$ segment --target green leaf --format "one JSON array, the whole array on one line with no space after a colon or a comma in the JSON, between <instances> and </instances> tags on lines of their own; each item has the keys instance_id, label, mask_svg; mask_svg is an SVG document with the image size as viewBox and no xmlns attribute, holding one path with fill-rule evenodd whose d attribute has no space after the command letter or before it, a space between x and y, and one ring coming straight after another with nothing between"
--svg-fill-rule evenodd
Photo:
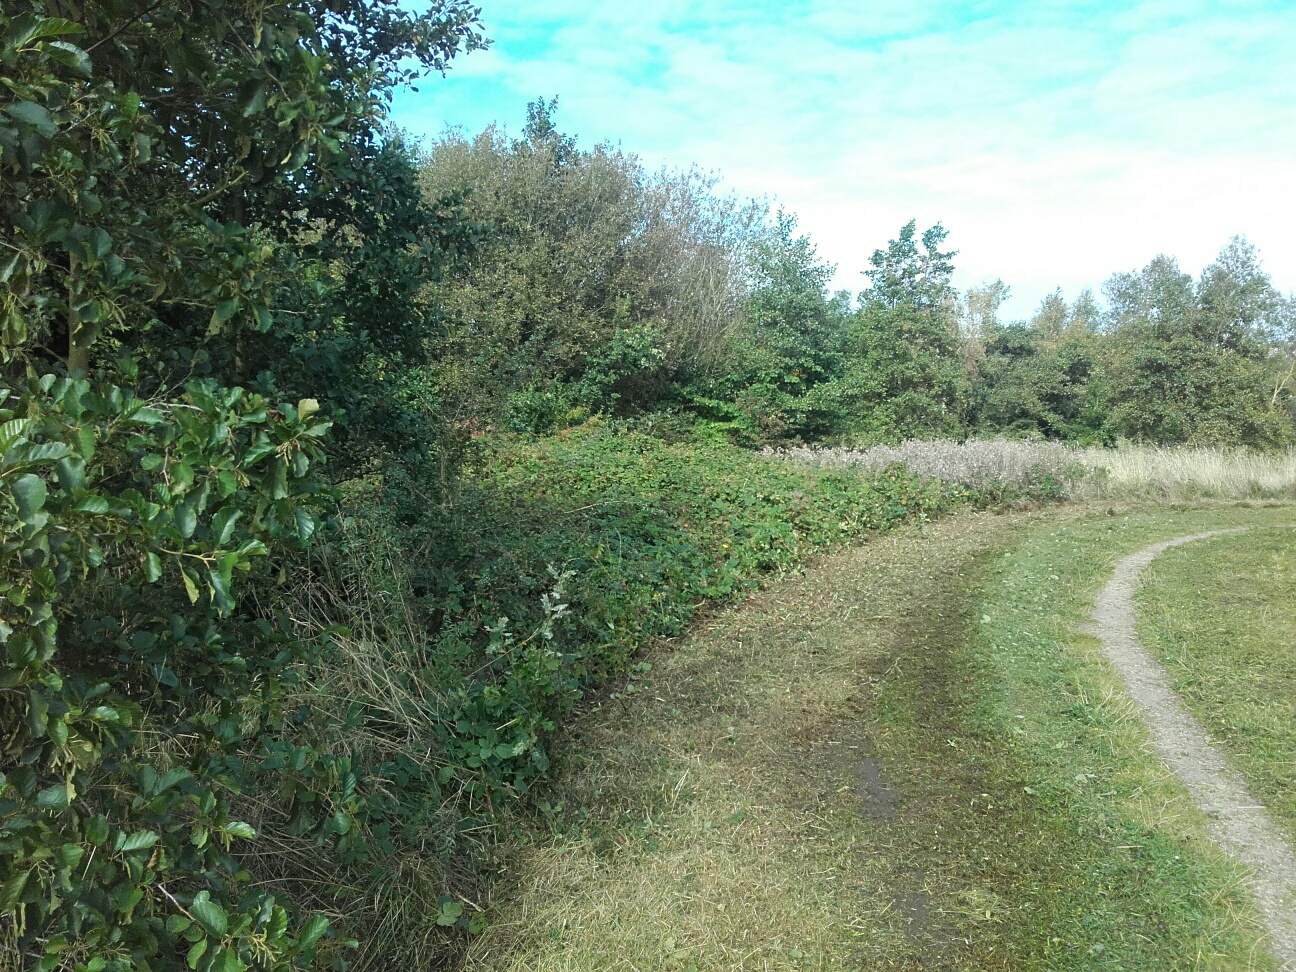
<instances>
[{"instance_id":1,"label":"green leaf","mask_svg":"<svg viewBox=\"0 0 1296 972\"><path fill-rule=\"evenodd\" d=\"M20 899L31 870L25 870L15 875L0 886L0 915L11 912Z\"/></svg>"},{"instance_id":2,"label":"green leaf","mask_svg":"<svg viewBox=\"0 0 1296 972\"><path fill-rule=\"evenodd\" d=\"M84 77L90 77L92 73L91 63L87 52L78 46L62 41L53 41L45 48L50 57Z\"/></svg>"},{"instance_id":3,"label":"green leaf","mask_svg":"<svg viewBox=\"0 0 1296 972\"><path fill-rule=\"evenodd\" d=\"M19 43L20 45L35 40L51 37L84 34L85 30L81 24L68 19L56 17L39 19L34 27Z\"/></svg>"},{"instance_id":4,"label":"green leaf","mask_svg":"<svg viewBox=\"0 0 1296 972\"><path fill-rule=\"evenodd\" d=\"M207 570L208 586L212 596L212 601L222 614L228 613L234 609L235 603L230 593L229 585L230 581L229 577L224 575L221 567L212 567Z\"/></svg>"},{"instance_id":5,"label":"green leaf","mask_svg":"<svg viewBox=\"0 0 1296 972\"><path fill-rule=\"evenodd\" d=\"M175 508L174 515L175 525L183 538L188 539L192 537L196 529L197 523L197 515L193 508L186 503Z\"/></svg>"},{"instance_id":6,"label":"green leaf","mask_svg":"<svg viewBox=\"0 0 1296 972\"><path fill-rule=\"evenodd\" d=\"M119 850L123 852L128 852L146 849L150 848L157 844L160 838L155 832L146 830L131 834L124 839Z\"/></svg>"},{"instance_id":7,"label":"green leaf","mask_svg":"<svg viewBox=\"0 0 1296 972\"><path fill-rule=\"evenodd\" d=\"M35 805L44 809L58 810L67 808L69 804L69 795L67 785L56 785L41 790L36 794Z\"/></svg>"},{"instance_id":8,"label":"green leaf","mask_svg":"<svg viewBox=\"0 0 1296 972\"><path fill-rule=\"evenodd\" d=\"M246 466L252 466L261 459L275 451L275 445L266 438L262 438L250 446L243 457L243 464Z\"/></svg>"},{"instance_id":9,"label":"green leaf","mask_svg":"<svg viewBox=\"0 0 1296 972\"><path fill-rule=\"evenodd\" d=\"M191 603L197 603L200 596L199 588L187 568L181 566L181 573L186 591Z\"/></svg>"},{"instance_id":10,"label":"green leaf","mask_svg":"<svg viewBox=\"0 0 1296 972\"><path fill-rule=\"evenodd\" d=\"M145 561L145 575L147 580L151 583L157 582L161 578L163 571L162 563L161 559L157 553L151 551L146 554Z\"/></svg>"},{"instance_id":11,"label":"green leaf","mask_svg":"<svg viewBox=\"0 0 1296 972\"><path fill-rule=\"evenodd\" d=\"M10 487L17 503L20 520L30 522L43 507L46 501L48 493L46 484L42 478L32 474L25 474L16 478Z\"/></svg>"},{"instance_id":12,"label":"green leaf","mask_svg":"<svg viewBox=\"0 0 1296 972\"><path fill-rule=\"evenodd\" d=\"M210 900L209 892L204 890L197 893L190 907L189 911L210 935L220 937L224 935L228 928L228 919L226 914L219 904Z\"/></svg>"},{"instance_id":13,"label":"green leaf","mask_svg":"<svg viewBox=\"0 0 1296 972\"><path fill-rule=\"evenodd\" d=\"M250 825L244 822L238 821L231 821L222 828L223 832L229 835L246 839L255 839L257 835L255 829Z\"/></svg>"},{"instance_id":14,"label":"green leaf","mask_svg":"<svg viewBox=\"0 0 1296 972\"><path fill-rule=\"evenodd\" d=\"M317 522L311 514L300 508L294 509L294 515L298 538L303 545L307 543L316 530Z\"/></svg>"},{"instance_id":15,"label":"green leaf","mask_svg":"<svg viewBox=\"0 0 1296 972\"><path fill-rule=\"evenodd\" d=\"M298 939L298 948L307 949L314 945L327 931L329 927L329 920L321 915L315 914L305 924Z\"/></svg>"},{"instance_id":16,"label":"green leaf","mask_svg":"<svg viewBox=\"0 0 1296 972\"><path fill-rule=\"evenodd\" d=\"M75 507L76 511L94 514L104 514L108 513L110 509L110 505L107 499L99 496L92 496L82 499Z\"/></svg>"},{"instance_id":17,"label":"green leaf","mask_svg":"<svg viewBox=\"0 0 1296 972\"><path fill-rule=\"evenodd\" d=\"M269 485L271 497L277 500L286 498L289 494L288 485L288 463L280 457L273 462L269 474L270 481Z\"/></svg>"},{"instance_id":18,"label":"green leaf","mask_svg":"<svg viewBox=\"0 0 1296 972\"><path fill-rule=\"evenodd\" d=\"M204 938L194 943L188 951L186 959L188 966L192 969L197 969L199 963L206 951L208 946L208 939Z\"/></svg>"},{"instance_id":19,"label":"green leaf","mask_svg":"<svg viewBox=\"0 0 1296 972\"><path fill-rule=\"evenodd\" d=\"M303 422L311 416L317 413L320 409L320 404L315 398L303 398L297 403L298 421Z\"/></svg>"},{"instance_id":20,"label":"green leaf","mask_svg":"<svg viewBox=\"0 0 1296 972\"><path fill-rule=\"evenodd\" d=\"M48 712L48 703L39 688L33 685L28 690L27 726L33 737L42 738L46 732Z\"/></svg>"},{"instance_id":21,"label":"green leaf","mask_svg":"<svg viewBox=\"0 0 1296 972\"><path fill-rule=\"evenodd\" d=\"M242 512L227 507L220 510L212 518L211 527L214 538L214 543L218 546L223 546L228 543L232 536Z\"/></svg>"},{"instance_id":22,"label":"green leaf","mask_svg":"<svg viewBox=\"0 0 1296 972\"><path fill-rule=\"evenodd\" d=\"M100 846L105 843L109 835L109 825L107 820L102 814L87 819L84 826L84 831L87 841L96 846Z\"/></svg>"},{"instance_id":23,"label":"green leaf","mask_svg":"<svg viewBox=\"0 0 1296 972\"><path fill-rule=\"evenodd\" d=\"M229 298L219 302L214 309L212 317L213 322L218 325L222 324L232 318L238 310L239 302L238 298Z\"/></svg>"},{"instance_id":24,"label":"green leaf","mask_svg":"<svg viewBox=\"0 0 1296 972\"><path fill-rule=\"evenodd\" d=\"M451 926L457 924L458 920L462 915L463 911L463 907L461 903L451 900L442 901L436 923L440 926Z\"/></svg>"},{"instance_id":25,"label":"green leaf","mask_svg":"<svg viewBox=\"0 0 1296 972\"><path fill-rule=\"evenodd\" d=\"M88 461L94 458L96 442L95 431L92 427L86 426L76 430L75 434L77 441L78 451L82 459Z\"/></svg>"},{"instance_id":26,"label":"green leaf","mask_svg":"<svg viewBox=\"0 0 1296 972\"><path fill-rule=\"evenodd\" d=\"M53 137L56 133L56 127L50 113L45 107L34 102L18 101L5 106L3 111L10 116L35 128L42 136Z\"/></svg>"},{"instance_id":27,"label":"green leaf","mask_svg":"<svg viewBox=\"0 0 1296 972\"><path fill-rule=\"evenodd\" d=\"M14 274L20 262L25 259L24 254L20 251L16 251L9 254L4 259L0 259L0 284L7 283ZM1 452L7 445L0 447Z\"/></svg>"}]
</instances>

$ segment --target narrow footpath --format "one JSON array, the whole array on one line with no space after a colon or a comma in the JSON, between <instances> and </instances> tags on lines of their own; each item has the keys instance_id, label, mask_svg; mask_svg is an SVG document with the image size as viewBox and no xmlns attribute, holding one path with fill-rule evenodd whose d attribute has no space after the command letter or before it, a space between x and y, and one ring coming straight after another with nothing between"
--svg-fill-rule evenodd
<instances>
[{"instance_id":1,"label":"narrow footpath","mask_svg":"<svg viewBox=\"0 0 1296 972\"><path fill-rule=\"evenodd\" d=\"M1163 695L1146 714L1138 676L1122 682L1134 644L1131 594L1139 566L1186 533L1290 523L1291 508L1240 505L1193 510L1068 507L997 515L968 513L887 535L819 560L702 619L687 636L645 653L632 680L591 700L555 750L555 773L528 813L507 822L483 933L467 942L459 972L849 972L893 970L1032 970L1036 972L1274 972L1290 965L1291 927L1281 877L1291 858L1204 737L1188 733ZM1101 641L1083 633L1093 611ZM1194 772L1171 773L1186 758Z\"/></svg>"},{"instance_id":2,"label":"narrow footpath","mask_svg":"<svg viewBox=\"0 0 1296 972\"><path fill-rule=\"evenodd\" d=\"M1166 671L1137 640L1134 596L1141 572L1163 551L1217 535L1244 532L1245 527L1200 532L1153 544L1118 561L1113 577L1095 600L1093 633L1102 642L1105 653L1125 681L1129 694L1150 730L1159 755L1183 783L1210 820L1208 828L1213 839L1249 869L1251 888L1264 919L1273 953L1281 961L1284 972L1296 972L1296 853L1265 809L1249 793L1245 783L1172 690Z\"/></svg>"}]
</instances>

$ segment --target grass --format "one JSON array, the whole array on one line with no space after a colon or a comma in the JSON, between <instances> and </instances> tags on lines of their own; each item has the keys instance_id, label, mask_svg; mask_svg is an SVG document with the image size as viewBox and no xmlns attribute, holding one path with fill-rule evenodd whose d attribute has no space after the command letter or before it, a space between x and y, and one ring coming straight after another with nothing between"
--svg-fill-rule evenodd
<instances>
[{"instance_id":1,"label":"grass","mask_svg":"<svg viewBox=\"0 0 1296 972\"><path fill-rule=\"evenodd\" d=\"M804 446L781 450L766 449L764 455L782 457L802 465L827 469L853 469L868 473L877 473L899 463L918 476L978 489L1034 490L1046 479L1060 486L1072 483L1083 471L1076 461L1076 451L1060 443L1006 439L958 441L937 439L906 441L897 446L879 445L860 450L841 447Z\"/></svg>"},{"instance_id":2,"label":"grass","mask_svg":"<svg viewBox=\"0 0 1296 972\"><path fill-rule=\"evenodd\" d=\"M1088 449L1077 452L1078 459L1090 471L1079 494L1126 498L1146 498L1183 501L1201 499L1296 498L1296 451L1262 453L1244 450L1175 447L1127 446L1112 450Z\"/></svg>"},{"instance_id":3,"label":"grass","mask_svg":"<svg viewBox=\"0 0 1296 972\"><path fill-rule=\"evenodd\" d=\"M1237 449L1121 445L1114 449L1075 449L1059 443L1022 440L909 441L897 446L878 445L861 451L842 448L804 447L765 452L803 465L827 469L854 469L870 474L900 463L916 475L978 489L1037 490L1043 485L1054 485L1072 498L1173 501L1296 498L1296 451L1266 453Z\"/></svg>"},{"instance_id":4,"label":"grass","mask_svg":"<svg viewBox=\"0 0 1296 972\"><path fill-rule=\"evenodd\" d=\"M1214 538L1167 552L1152 565L1140 594L1143 641L1166 667L1174 687L1210 733L1227 749L1255 797L1268 806L1292 834L1296 835L1296 642L1296 530L1268 529Z\"/></svg>"},{"instance_id":5,"label":"grass","mask_svg":"<svg viewBox=\"0 0 1296 972\"><path fill-rule=\"evenodd\" d=\"M1158 762L1094 644L1075 632L1116 557L1157 539L1223 524L1276 521L1289 510L1221 508L1109 516L1074 510L1014 516L962 516L822 560L802 577L784 578L644 663L653 667L583 717L559 749L560 770L534 817L517 816L491 924L466 957L470 971L649 969L1271 969L1238 874L1204 839L1201 816Z\"/></svg>"}]
</instances>

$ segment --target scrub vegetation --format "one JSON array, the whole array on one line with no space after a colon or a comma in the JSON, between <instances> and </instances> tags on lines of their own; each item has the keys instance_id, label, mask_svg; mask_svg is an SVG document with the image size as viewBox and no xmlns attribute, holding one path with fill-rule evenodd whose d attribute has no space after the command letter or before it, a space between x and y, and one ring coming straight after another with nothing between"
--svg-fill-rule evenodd
<instances>
[{"instance_id":1,"label":"scrub vegetation","mask_svg":"<svg viewBox=\"0 0 1296 972\"><path fill-rule=\"evenodd\" d=\"M556 735L585 724L593 700L636 696L653 646L685 635L688 624L848 543L930 525L949 513L1034 507L1073 495L1173 497L1289 496L1291 485L1293 310L1239 237L1195 280L1165 256L1107 283L1104 302L1050 298L1028 322L1000 322L1001 283L956 293L944 228L907 225L874 253L860 294L828 292L832 273L789 214L717 194L713 177L694 171L650 172L627 150L582 144L559 128L556 101L532 102L523 131L447 132L422 145L387 124L392 91L488 44L477 8L464 0L306 0L16 1L0 9L0 929L0 969L92 972L438 968L493 945L499 843L561 814L546 794ZM1221 863L1185 855L1183 909L1166 931L1232 955L1250 933ZM959 620L975 616L986 550L971 541L949 553L970 586L893 563L914 626L947 594ZM769 959L774 965L845 953L826 928ZM772 908L818 907L814 880L778 901L751 870L745 886ZM953 672L977 635L932 615ZM944 752L919 720L877 739ZM865 926L907 956L903 922L877 914ZM967 928L999 906L961 884ZM701 703L675 720L696 729L718 709ZM1053 954L1028 950L996 937L984 955ZM769 833L801 832L796 806ZM890 719L889 710L854 701L862 719ZM922 878L881 876L902 895ZM934 700L963 683L940 676ZM938 718L965 718L952 700Z\"/></svg>"}]
</instances>

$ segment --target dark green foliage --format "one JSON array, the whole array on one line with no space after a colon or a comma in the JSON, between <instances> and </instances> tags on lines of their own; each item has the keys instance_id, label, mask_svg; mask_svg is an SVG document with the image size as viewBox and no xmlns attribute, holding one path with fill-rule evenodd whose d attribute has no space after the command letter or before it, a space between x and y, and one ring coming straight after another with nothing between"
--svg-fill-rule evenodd
<instances>
[{"instance_id":1,"label":"dark green foliage","mask_svg":"<svg viewBox=\"0 0 1296 972\"><path fill-rule=\"evenodd\" d=\"M811 553L915 518L922 519L982 497L966 490L921 481L899 470L874 480L849 471L833 473L762 459L729 445L675 444L633 432L601 431L596 427L533 445L503 442L480 455L460 484L460 497L453 510L404 528L404 543L424 554L408 559L411 589L423 592L424 610L439 628L432 679L453 700L440 729L460 786L493 799L526 791L549 764L545 740L588 685L625 674L635 651L649 639L678 635L703 602L747 590L762 573L792 568ZM373 507L380 520L389 502Z\"/></svg>"},{"instance_id":2,"label":"dark green foliage","mask_svg":"<svg viewBox=\"0 0 1296 972\"><path fill-rule=\"evenodd\" d=\"M699 390L709 399L729 404L722 412L733 417L735 429L752 441L793 439L812 440L834 432L837 417L817 398L816 391L840 373L847 315L828 296L826 289L834 268L820 262L809 238L795 233L795 219L781 212L769 234L753 246L751 289L728 341L719 373Z\"/></svg>"},{"instance_id":3,"label":"dark green foliage","mask_svg":"<svg viewBox=\"0 0 1296 972\"><path fill-rule=\"evenodd\" d=\"M241 863L256 832L234 814L249 794L274 792L288 833L316 842L340 862L364 858L357 823L378 812L349 757L316 748L327 732L285 701L327 643L297 626L283 609L285 578L297 575L317 527L319 441L331 424L310 392L334 391L337 412L365 437L348 443L352 464L374 454L376 429L399 433L400 395L381 389L382 370L422 351L417 290L472 234L453 214L417 205L407 154L375 132L391 85L479 43L473 7L449 0L418 16L388 1L145 4L126 0L73 7L29 1L0 12L0 226L4 381L0 393L0 544L4 545L0 626L0 952L29 968L244 970L311 965L329 926L323 916L299 915ZM232 385L254 380L270 397Z\"/></svg>"},{"instance_id":4,"label":"dark green foliage","mask_svg":"<svg viewBox=\"0 0 1296 972\"><path fill-rule=\"evenodd\" d=\"M1290 440L1292 431L1270 380L1271 336L1285 327L1284 316L1289 309L1260 269L1252 246L1235 238L1195 283L1171 258L1158 257L1140 272L1114 276L1105 289L1112 308L1112 424L1122 435L1148 442L1271 446Z\"/></svg>"},{"instance_id":5,"label":"dark green foliage","mask_svg":"<svg viewBox=\"0 0 1296 972\"><path fill-rule=\"evenodd\" d=\"M959 436L963 429L964 374L953 317L948 311L905 304L890 308L880 304L867 304L856 313L848 332L848 352L843 377L829 392L849 434L857 440L892 442L910 438Z\"/></svg>"},{"instance_id":6,"label":"dark green foliage","mask_svg":"<svg viewBox=\"0 0 1296 972\"><path fill-rule=\"evenodd\" d=\"M959 435L963 430L964 373L955 312L955 293L949 283L954 253L938 250L947 233L938 223L923 233L921 252L916 241L916 224L912 221L902 228L898 238L872 255L871 288L861 295L861 306L848 324L840 378L821 389L821 398L839 417L839 429L855 442L894 442L909 438Z\"/></svg>"},{"instance_id":7,"label":"dark green foliage","mask_svg":"<svg viewBox=\"0 0 1296 972\"><path fill-rule=\"evenodd\" d=\"M971 410L973 427L990 434L1026 435L1090 444L1106 440L1104 407L1095 385L1099 379L1101 341L1094 335L1082 332L1049 339L1036 327L1013 325L999 329L987 343L972 390Z\"/></svg>"},{"instance_id":8,"label":"dark green foliage","mask_svg":"<svg viewBox=\"0 0 1296 972\"><path fill-rule=\"evenodd\" d=\"M1091 295L1085 291L1071 308L1057 292L1046 297L1030 322L1003 326L992 320L982 334L981 354L974 360L970 394L970 415L972 427L985 434L1027 435L1086 444L1109 442L1115 436L1108 424L1106 345L1095 329L1100 316Z\"/></svg>"},{"instance_id":9,"label":"dark green foliage","mask_svg":"<svg viewBox=\"0 0 1296 972\"><path fill-rule=\"evenodd\" d=\"M73 371L91 367L91 346L102 336L139 335L152 320L167 346L195 349L214 340L237 360L240 334L267 332L274 322L273 289L282 268L271 241L250 230L253 221L272 224L297 212L314 187L328 183L371 144L387 87L410 74L409 62L441 66L462 44L476 44L472 7L449 0L424 17L408 14L390 0L345 0L324 13L308 3L243 4L238 2L145 4L134 0L77 6L76 21L57 18L58 6L32 1L9 7L0 23L0 58L9 84L0 118L0 229L16 249L5 257L2 276L9 285L3 313L8 344L33 341L44 355L65 359Z\"/></svg>"},{"instance_id":10,"label":"dark green foliage","mask_svg":"<svg viewBox=\"0 0 1296 972\"><path fill-rule=\"evenodd\" d=\"M864 272L872 284L863 297L865 302L893 309L906 305L921 310L942 310L956 295L949 282L954 269L952 261L957 251L942 252L939 248L949 234L939 223L923 231L920 252L917 240L916 221L912 220L901 228L898 238L889 242L887 248L875 250L870 259L872 269Z\"/></svg>"},{"instance_id":11,"label":"dark green foliage","mask_svg":"<svg viewBox=\"0 0 1296 972\"><path fill-rule=\"evenodd\" d=\"M470 142L448 135L433 148L423 174L429 195L466 190L468 215L490 229L480 252L439 290L439 298L450 315L448 331L436 344L441 392L465 417L541 422L527 431L549 432L581 398L594 408L612 410L654 404L663 386L656 374L664 367L665 333L651 326L662 313L666 298L658 278L644 174L633 158L606 145L584 152L555 129L551 116L553 104L533 103L523 139L511 142L492 129ZM536 409L536 396L566 405Z\"/></svg>"},{"instance_id":12,"label":"dark green foliage","mask_svg":"<svg viewBox=\"0 0 1296 972\"><path fill-rule=\"evenodd\" d=\"M314 402L279 407L242 391L197 382L164 398L143 400L119 386L49 375L0 388L0 591L6 605L0 631L6 654L0 673L0 758L0 945L27 967L56 968L97 959L101 969L173 968L186 953L196 969L289 968L312 957L327 921L298 922L231 857L231 846L257 835L232 815L231 797L246 788L279 788L310 776L316 756L306 749L292 771L258 772L256 760L271 752L289 717L277 703L294 664L316 649L262 607L253 592L267 590L285 558L311 538L318 524L306 505L316 487L309 471L328 423L319 421Z\"/></svg>"},{"instance_id":13,"label":"dark green foliage","mask_svg":"<svg viewBox=\"0 0 1296 972\"><path fill-rule=\"evenodd\" d=\"M433 144L422 173L428 197L463 191L467 216L487 229L478 252L460 265L435 294L449 317L444 335L436 341L435 387L449 410L462 420L540 434L578 422L592 413L637 415L697 397L713 397L712 379L724 377L733 363L733 335L742 327L742 306L754 283L749 278L749 255L756 246L777 240L777 232L764 224L764 207L714 197L712 179L693 172L649 174L635 157L607 144L585 150L555 127L555 102L532 102L522 139L512 140L493 127L470 139L451 131Z\"/></svg>"}]
</instances>

